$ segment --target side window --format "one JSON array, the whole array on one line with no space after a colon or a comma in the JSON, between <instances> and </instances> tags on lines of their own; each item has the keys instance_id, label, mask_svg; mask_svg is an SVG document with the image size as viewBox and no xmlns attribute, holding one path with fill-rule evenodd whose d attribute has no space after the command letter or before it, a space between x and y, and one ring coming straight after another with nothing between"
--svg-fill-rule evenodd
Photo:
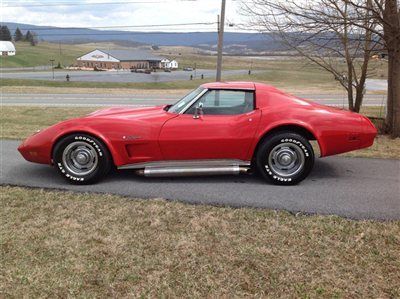
<instances>
[{"instance_id":1,"label":"side window","mask_svg":"<svg viewBox=\"0 0 400 299\"><path fill-rule=\"evenodd\" d=\"M205 94L189 108L186 112L186 114L194 114L195 108L202 104L203 111L204 115L236 115L246 113L254 110L254 92L250 91L230 90L210 90Z\"/></svg>"}]
</instances>

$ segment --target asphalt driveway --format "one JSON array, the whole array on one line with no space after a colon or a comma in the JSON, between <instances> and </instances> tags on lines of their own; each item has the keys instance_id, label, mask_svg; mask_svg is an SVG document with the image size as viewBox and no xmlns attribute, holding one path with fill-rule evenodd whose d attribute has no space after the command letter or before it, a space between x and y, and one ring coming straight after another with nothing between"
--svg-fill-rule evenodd
<instances>
[{"instance_id":1,"label":"asphalt driveway","mask_svg":"<svg viewBox=\"0 0 400 299\"><path fill-rule=\"evenodd\" d=\"M255 175L181 178L145 178L137 176L132 171L120 171L112 174L105 180L95 185L83 186L70 185L57 175L53 167L26 162L19 154L16 149L20 141L1 140L1 149L0 153L1 161L1 184L69 190L80 192L88 192L109 193L138 198L161 198L199 204L207 204L237 207L244 207L265 208L307 213L332 214L358 219L400 219L400 160L367 159L359 158L332 157L317 159L314 169L309 178L297 186L283 187L268 184Z\"/></svg>"}]
</instances>

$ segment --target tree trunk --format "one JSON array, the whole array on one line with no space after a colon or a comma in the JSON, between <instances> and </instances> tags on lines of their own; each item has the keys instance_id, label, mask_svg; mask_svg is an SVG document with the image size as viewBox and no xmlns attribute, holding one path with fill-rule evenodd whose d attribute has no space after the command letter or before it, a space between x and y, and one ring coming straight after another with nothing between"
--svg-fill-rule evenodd
<instances>
[{"instance_id":1,"label":"tree trunk","mask_svg":"<svg viewBox=\"0 0 400 299\"><path fill-rule=\"evenodd\" d=\"M388 51L388 92L387 105L386 128L392 137L400 137L400 18L397 6L397 0L387 0L384 7L383 16L386 21L383 26L385 43Z\"/></svg>"},{"instance_id":2,"label":"tree trunk","mask_svg":"<svg viewBox=\"0 0 400 299\"><path fill-rule=\"evenodd\" d=\"M387 111L386 126L390 134L393 138L400 137L400 46L397 51L389 52L389 59L388 82L388 88Z\"/></svg>"},{"instance_id":3,"label":"tree trunk","mask_svg":"<svg viewBox=\"0 0 400 299\"><path fill-rule=\"evenodd\" d=\"M360 110L362 103L362 102L364 95L364 85L358 85L356 89L356 94L355 103L353 111L358 113Z\"/></svg>"}]
</instances>

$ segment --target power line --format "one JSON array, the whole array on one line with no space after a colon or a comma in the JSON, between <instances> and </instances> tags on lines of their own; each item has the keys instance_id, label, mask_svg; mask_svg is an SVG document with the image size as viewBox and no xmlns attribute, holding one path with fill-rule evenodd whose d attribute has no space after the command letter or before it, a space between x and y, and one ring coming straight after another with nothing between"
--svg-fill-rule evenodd
<instances>
[{"instance_id":1,"label":"power line","mask_svg":"<svg viewBox=\"0 0 400 299\"><path fill-rule=\"evenodd\" d=\"M214 25L217 23L215 22L199 22L195 23L184 23L162 24L158 24L136 25L127 25L101 26L79 27L55 27L23 28L18 28L21 30L29 30L34 31L47 30L45 31L52 30L75 30L96 29L108 29L129 28L154 28L161 27L182 26L203 25Z\"/></svg>"},{"instance_id":2,"label":"power line","mask_svg":"<svg viewBox=\"0 0 400 299\"><path fill-rule=\"evenodd\" d=\"M64 33L56 34L52 33L46 34L38 34L39 37L48 36L116 36L133 35L143 33L150 34L154 34L161 33L159 34L166 33L190 33L188 32L180 32L182 31L174 32L170 32L172 31L166 32L132 32L126 31L128 32L109 33L105 32L99 33ZM202 30L210 29L208 28L195 28L197 29L193 29L192 28L193 32L198 32L199 29ZM213 32L211 31L207 33L215 33L215 31ZM169 29L172 30L179 30L177 29Z\"/></svg>"},{"instance_id":3,"label":"power line","mask_svg":"<svg viewBox=\"0 0 400 299\"><path fill-rule=\"evenodd\" d=\"M148 1L135 1L113 2L91 2L87 3L77 2L70 2L46 3L48 4L40 3L30 3L26 2L26 4L15 4L15 2L9 2L13 5L7 5L7 2L2 2L2 8L28 7L43 7L66 6L81 6L104 5L115 5L138 4L151 4L170 3L171 1L150 0ZM198 0L172 0L175 2L195 2Z\"/></svg>"}]
</instances>

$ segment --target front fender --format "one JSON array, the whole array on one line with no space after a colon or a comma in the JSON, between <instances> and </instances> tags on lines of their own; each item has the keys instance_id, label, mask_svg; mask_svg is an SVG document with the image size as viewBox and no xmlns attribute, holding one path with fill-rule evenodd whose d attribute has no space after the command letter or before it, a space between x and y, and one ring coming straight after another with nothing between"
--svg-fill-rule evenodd
<instances>
[{"instance_id":1,"label":"front fender","mask_svg":"<svg viewBox=\"0 0 400 299\"><path fill-rule=\"evenodd\" d=\"M105 144L108 149L109 150L115 165L123 164L123 159L110 140L105 136L100 131L88 126L79 125L79 127L70 127L62 129L54 136L52 142L51 140L52 146L50 154L51 158L53 153L54 148L58 141L64 137L69 135L78 133L90 135L98 139Z\"/></svg>"}]
</instances>

